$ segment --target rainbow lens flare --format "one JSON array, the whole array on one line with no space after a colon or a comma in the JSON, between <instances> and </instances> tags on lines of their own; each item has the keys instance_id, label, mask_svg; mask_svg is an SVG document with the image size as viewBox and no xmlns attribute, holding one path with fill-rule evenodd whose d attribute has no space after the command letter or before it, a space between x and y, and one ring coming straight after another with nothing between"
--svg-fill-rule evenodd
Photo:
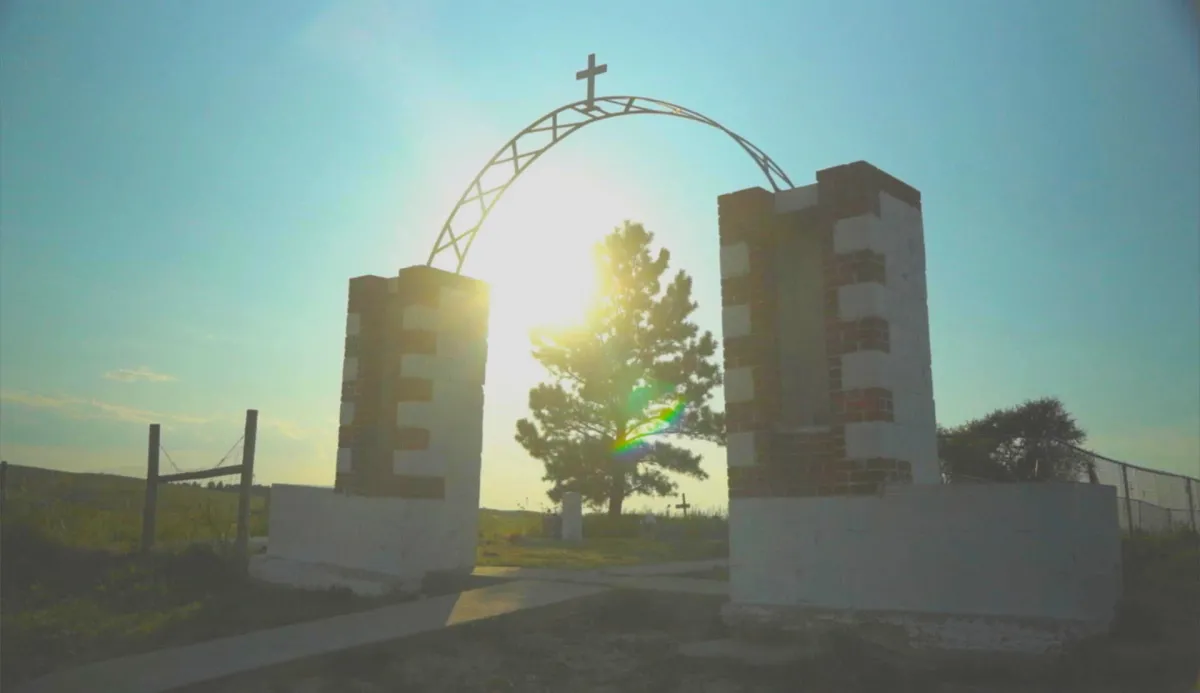
<instances>
[{"instance_id":1,"label":"rainbow lens flare","mask_svg":"<svg viewBox=\"0 0 1200 693\"><path fill-rule=\"evenodd\" d=\"M648 436L668 430L678 423L686 407L686 403L682 399L676 398L668 404L659 406L652 416L652 420L636 430L629 433L626 441L619 441L613 445L613 453L617 459L628 462L636 461L642 457L649 447L645 440ZM655 388L649 386L636 389L629 399L636 409L639 403L643 408L655 395Z\"/></svg>"}]
</instances>

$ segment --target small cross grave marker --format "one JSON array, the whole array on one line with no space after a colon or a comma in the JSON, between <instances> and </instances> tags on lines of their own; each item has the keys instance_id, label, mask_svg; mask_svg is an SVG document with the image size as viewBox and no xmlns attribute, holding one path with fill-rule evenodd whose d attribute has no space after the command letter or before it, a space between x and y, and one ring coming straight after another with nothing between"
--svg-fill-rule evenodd
<instances>
[{"instance_id":1,"label":"small cross grave marker","mask_svg":"<svg viewBox=\"0 0 1200 693\"><path fill-rule=\"evenodd\" d=\"M689 508L693 506L688 503L686 497L686 493L681 496L682 502L673 506L676 508L681 510L685 518L687 517Z\"/></svg>"}]
</instances>

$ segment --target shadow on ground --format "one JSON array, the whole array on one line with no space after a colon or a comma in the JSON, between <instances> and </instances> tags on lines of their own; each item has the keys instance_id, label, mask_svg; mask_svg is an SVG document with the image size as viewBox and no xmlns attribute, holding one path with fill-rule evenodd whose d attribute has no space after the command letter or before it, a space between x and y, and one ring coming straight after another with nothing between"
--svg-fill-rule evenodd
<instances>
[{"instance_id":1,"label":"shadow on ground","mask_svg":"<svg viewBox=\"0 0 1200 693\"><path fill-rule=\"evenodd\" d=\"M1114 658L1112 648L1082 652L1043 664L990 666L977 662L967 666L916 669L881 656L846 638L821 658L769 666L755 666L719 659L686 657L680 653L680 645L728 637L719 617L721 598L690 595L613 591L595 597L378 646L333 655L189 688L185 693L282 693L387 692L457 693L461 692L596 693L854 693L858 692L1081 693L1184 691L1190 682L1188 664L1161 651L1138 651Z\"/></svg>"}]
</instances>

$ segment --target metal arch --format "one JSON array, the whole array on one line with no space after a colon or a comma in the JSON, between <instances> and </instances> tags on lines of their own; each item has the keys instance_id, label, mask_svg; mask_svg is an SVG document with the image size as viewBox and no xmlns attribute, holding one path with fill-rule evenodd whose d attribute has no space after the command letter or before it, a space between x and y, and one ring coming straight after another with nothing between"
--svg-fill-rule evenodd
<instances>
[{"instance_id":1,"label":"metal arch","mask_svg":"<svg viewBox=\"0 0 1200 693\"><path fill-rule=\"evenodd\" d=\"M666 101L636 96L611 96L594 98L590 109L586 99L558 108L532 123L502 146L477 175L461 196L445 222L427 262L431 267L438 255L452 248L456 257L456 273L460 273L468 252L491 209L522 172L553 146L587 124L615 117L640 114L673 116L695 121L719 129L740 145L754 160L776 192L793 186L785 172L758 147L714 120L697 112ZM479 220L459 234L454 227L455 217L462 208L476 202L480 205ZM512 169L507 179L501 184L485 190L482 186L483 178L496 167L510 164ZM550 133L550 142L523 152L520 147L522 137L538 133ZM559 122L563 114L582 119Z\"/></svg>"}]
</instances>

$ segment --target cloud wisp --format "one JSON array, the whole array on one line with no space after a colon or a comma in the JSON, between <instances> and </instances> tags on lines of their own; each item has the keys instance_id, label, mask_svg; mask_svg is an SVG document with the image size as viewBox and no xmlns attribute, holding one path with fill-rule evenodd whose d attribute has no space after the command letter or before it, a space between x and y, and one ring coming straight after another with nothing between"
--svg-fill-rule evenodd
<instances>
[{"instance_id":1,"label":"cloud wisp","mask_svg":"<svg viewBox=\"0 0 1200 693\"><path fill-rule=\"evenodd\" d=\"M102 376L106 379L121 382L170 382L178 379L174 376L156 372L145 366L140 366L136 368L125 368L113 370L108 372Z\"/></svg>"},{"instance_id":2,"label":"cloud wisp","mask_svg":"<svg viewBox=\"0 0 1200 693\"><path fill-rule=\"evenodd\" d=\"M67 418L77 420L102 420L145 425L153 423L168 425L195 425L214 424L239 426L245 421L240 417L224 416L200 416L143 409L90 398L67 395L46 395L24 391L0 390L0 403L49 412ZM268 430L285 438L298 441L310 438L315 431L292 420L267 415L259 418L259 430Z\"/></svg>"},{"instance_id":3,"label":"cloud wisp","mask_svg":"<svg viewBox=\"0 0 1200 693\"><path fill-rule=\"evenodd\" d=\"M147 424L154 423L201 424L211 422L212 418L152 411L98 400L66 395L45 395L20 391L0 391L0 402L8 403L27 408L49 410L71 419L90 419L111 420L129 423Z\"/></svg>"}]
</instances>

